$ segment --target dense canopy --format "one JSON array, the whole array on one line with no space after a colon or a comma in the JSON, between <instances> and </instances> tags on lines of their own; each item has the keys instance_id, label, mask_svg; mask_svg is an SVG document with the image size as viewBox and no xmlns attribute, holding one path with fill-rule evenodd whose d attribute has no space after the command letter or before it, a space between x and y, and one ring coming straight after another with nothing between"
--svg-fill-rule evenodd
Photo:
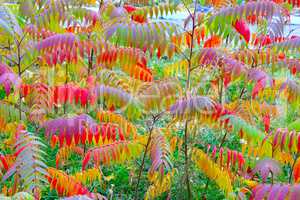
<instances>
[{"instance_id":1,"label":"dense canopy","mask_svg":"<svg viewBox=\"0 0 300 200\"><path fill-rule=\"evenodd\" d=\"M0 0L0 199L156 199L247 199L260 200L264 199L297 200L300 194L300 75L300 37L296 24L300 1L270 0L252 1L230 0L186 0L166 1L126 0L122 1L104 0Z\"/></svg>"}]
</instances>

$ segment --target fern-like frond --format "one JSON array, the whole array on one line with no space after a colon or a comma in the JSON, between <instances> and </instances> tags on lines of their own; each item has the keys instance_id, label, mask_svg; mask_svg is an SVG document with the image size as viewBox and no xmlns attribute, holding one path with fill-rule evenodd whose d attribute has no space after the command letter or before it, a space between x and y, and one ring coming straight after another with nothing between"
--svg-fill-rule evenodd
<instances>
[{"instance_id":1,"label":"fern-like frond","mask_svg":"<svg viewBox=\"0 0 300 200\"><path fill-rule=\"evenodd\" d=\"M23 93L26 98L26 102L27 102L30 109L29 119L34 122L37 123L42 124L46 119L46 114L51 111L53 106L53 102L51 94L51 88L50 88L45 84L41 83L37 83L32 85L23 86L23 88L28 87L26 88L26 92L25 89Z\"/></svg>"},{"instance_id":2,"label":"fern-like frond","mask_svg":"<svg viewBox=\"0 0 300 200\"><path fill-rule=\"evenodd\" d=\"M233 7L226 7L222 9L220 9L217 13L212 15L209 19L208 22L210 29L216 32L222 33L224 31L223 29L226 24L232 24L237 20L242 18L246 19L247 17L252 15L255 14L257 18L260 17L270 20L274 17L272 16L283 17L279 14L282 12L282 8L278 5L275 3L271 1L252 1Z\"/></svg>"},{"instance_id":3,"label":"fern-like frond","mask_svg":"<svg viewBox=\"0 0 300 200\"><path fill-rule=\"evenodd\" d=\"M50 28L55 30L59 30L59 26L64 24L71 25L69 24L75 25L80 23L85 24L89 24L94 25L96 20L99 18L96 12L83 7L81 6L88 5L95 5L95 0L89 1L84 0L82 1L74 1L64 0L58 1L54 0L46 1L41 10L37 14L33 13L30 17L31 23L36 25L39 29L44 28ZM28 8L25 10L28 11Z\"/></svg>"},{"instance_id":4,"label":"fern-like frond","mask_svg":"<svg viewBox=\"0 0 300 200\"><path fill-rule=\"evenodd\" d=\"M67 33L65 34L56 34L52 36L46 38L38 43L36 47L38 51L44 52L54 50L52 49L64 48L69 51L71 51L74 47L75 49L75 45L78 44L78 39L75 34Z\"/></svg>"},{"instance_id":5,"label":"fern-like frond","mask_svg":"<svg viewBox=\"0 0 300 200\"><path fill-rule=\"evenodd\" d=\"M163 69L164 75L169 76L174 76L179 74L183 74L183 75L187 74L188 64L187 60L185 59L181 60L178 61L174 62L173 62L169 64L164 65Z\"/></svg>"},{"instance_id":6,"label":"fern-like frond","mask_svg":"<svg viewBox=\"0 0 300 200\"><path fill-rule=\"evenodd\" d=\"M1 85L4 89L7 96L11 93L11 89L13 88L14 85L14 88L19 88L21 84L21 80L7 65L0 63L0 87Z\"/></svg>"},{"instance_id":7,"label":"fern-like frond","mask_svg":"<svg viewBox=\"0 0 300 200\"><path fill-rule=\"evenodd\" d=\"M275 44L270 45L270 49L271 48L276 52L280 51L285 52L291 51L292 52L297 52L299 51L300 39L299 37L294 37L296 38L292 38L278 43L273 43Z\"/></svg>"},{"instance_id":8,"label":"fern-like frond","mask_svg":"<svg viewBox=\"0 0 300 200\"><path fill-rule=\"evenodd\" d=\"M11 122L19 122L21 120L20 118L20 114L19 110L12 105L11 105L6 102L0 101L0 114L1 118L5 120L6 123ZM22 119L27 119L26 118L26 116L24 112L21 112L21 115Z\"/></svg>"},{"instance_id":9,"label":"fern-like frond","mask_svg":"<svg viewBox=\"0 0 300 200\"><path fill-rule=\"evenodd\" d=\"M278 62L278 65L284 69L289 69L291 74L294 75L295 75L300 72L300 60L298 59L285 59L283 60Z\"/></svg>"},{"instance_id":10,"label":"fern-like frond","mask_svg":"<svg viewBox=\"0 0 300 200\"><path fill-rule=\"evenodd\" d=\"M152 81L153 79L152 73L147 66L147 59L145 53L141 50L137 48L125 47L118 47L107 42L101 41L95 42L91 40L81 40L71 33L67 33L63 34L57 34L46 38L40 41L36 47L38 51L42 54L42 60L46 61L47 64L51 66L67 61L69 63L77 63L79 58L84 58L90 56L92 51L96 58L97 65L103 65L109 68L113 67L118 66L126 73L130 76L137 79L144 81Z\"/></svg>"},{"instance_id":11,"label":"fern-like frond","mask_svg":"<svg viewBox=\"0 0 300 200\"><path fill-rule=\"evenodd\" d=\"M229 124L232 125L232 132L236 134L238 134L243 138L250 144L254 144L256 146L260 145L262 142L265 136L265 134L254 126L252 126L242 119L234 115L228 115L224 117L228 119L229 119ZM266 150L268 149L263 149Z\"/></svg>"},{"instance_id":12,"label":"fern-like frond","mask_svg":"<svg viewBox=\"0 0 300 200\"><path fill-rule=\"evenodd\" d=\"M169 172L165 175L161 176L160 172L156 172L152 174L149 174L148 177L151 183L151 184L148 188L144 199L147 200L154 199L158 197L169 190L170 190L172 182L172 178L173 178L176 172L174 168L173 170Z\"/></svg>"},{"instance_id":13,"label":"fern-like frond","mask_svg":"<svg viewBox=\"0 0 300 200\"><path fill-rule=\"evenodd\" d=\"M24 28L24 32L28 33L34 40L39 41L43 40L49 37L53 36L58 33L55 33L55 32L42 28L44 29L39 30L38 27L37 27L33 25L29 25Z\"/></svg>"},{"instance_id":14,"label":"fern-like frond","mask_svg":"<svg viewBox=\"0 0 300 200\"><path fill-rule=\"evenodd\" d=\"M121 45L140 48L142 49L149 50L152 54L154 49L158 49L157 56L159 57L164 54L171 55L175 52L175 48L173 44L171 44L168 36L175 34L178 32L176 25L168 22L151 22L142 24L133 22L130 23L126 22L120 22L114 24L106 29L105 36L106 34L106 39L115 38Z\"/></svg>"},{"instance_id":15,"label":"fern-like frond","mask_svg":"<svg viewBox=\"0 0 300 200\"><path fill-rule=\"evenodd\" d=\"M85 185L94 182L92 181L97 181L101 182L102 180L102 173L100 169L101 168L90 168L92 169L87 169L83 171L75 173L73 176L76 181L80 181L81 183Z\"/></svg>"},{"instance_id":16,"label":"fern-like frond","mask_svg":"<svg viewBox=\"0 0 300 200\"><path fill-rule=\"evenodd\" d=\"M12 155L6 155L0 154L0 162L1 176L3 176L3 173L1 172L6 172L14 165L16 158L16 156Z\"/></svg>"},{"instance_id":17,"label":"fern-like frond","mask_svg":"<svg viewBox=\"0 0 300 200\"><path fill-rule=\"evenodd\" d=\"M50 19L53 20L60 21L64 19L66 15L65 13L67 9L67 7L65 3L64 5L64 1L60 1L50 0L46 2L45 2L44 6L40 13L35 14L37 15L32 15L31 19L32 23L37 25L37 27L48 27L50 23L49 24Z\"/></svg>"},{"instance_id":18,"label":"fern-like frond","mask_svg":"<svg viewBox=\"0 0 300 200\"><path fill-rule=\"evenodd\" d=\"M83 160L82 169L84 170L91 159L93 159L94 162L96 166L113 164L114 163L122 163L128 160L130 160L138 157L142 153L143 147L139 142L138 140L133 140L135 141L120 141L110 144L90 149L86 154Z\"/></svg>"},{"instance_id":19,"label":"fern-like frond","mask_svg":"<svg viewBox=\"0 0 300 200\"><path fill-rule=\"evenodd\" d=\"M289 184L282 184L278 183L276 184L259 184L252 189L252 193L251 198L256 199L267 199L265 198L272 199L276 199L274 198L283 199L294 200L298 198L300 190L300 185L298 184L293 184L295 185Z\"/></svg>"},{"instance_id":20,"label":"fern-like frond","mask_svg":"<svg viewBox=\"0 0 300 200\"><path fill-rule=\"evenodd\" d=\"M278 54L275 53L268 48L265 50L245 49L243 50L235 51L232 55L235 59L240 61L243 63L251 66L266 65L279 62L278 61Z\"/></svg>"},{"instance_id":21,"label":"fern-like frond","mask_svg":"<svg viewBox=\"0 0 300 200\"><path fill-rule=\"evenodd\" d=\"M66 84L64 85L56 86L52 88L50 88L50 92L54 92L49 96L53 98L53 100L52 100L56 105L69 103L72 104L72 103L79 104L84 107L88 104L87 103L93 104L94 102L94 98L95 98L87 88L82 88L75 85L70 84Z\"/></svg>"},{"instance_id":22,"label":"fern-like frond","mask_svg":"<svg viewBox=\"0 0 300 200\"><path fill-rule=\"evenodd\" d=\"M148 0L126 0L126 3L133 5L146 6L148 6L152 3Z\"/></svg>"},{"instance_id":23,"label":"fern-like frond","mask_svg":"<svg viewBox=\"0 0 300 200\"><path fill-rule=\"evenodd\" d=\"M124 140L124 136L122 132L117 127L112 124L102 124L98 125L89 115L85 114L81 114L73 117L67 118L59 118L52 120L48 120L41 126L45 129L45 133L47 137L55 136L53 135L58 135L60 147L62 147L65 142L67 146L72 145L73 141L75 144L82 143L80 144L92 143L93 141L98 144L106 144L112 142L116 142L118 133L119 140Z\"/></svg>"},{"instance_id":24,"label":"fern-like frond","mask_svg":"<svg viewBox=\"0 0 300 200\"><path fill-rule=\"evenodd\" d=\"M289 103L293 103L297 104L300 100L300 86L296 81L289 79L288 78L280 87L279 92L283 92L286 98Z\"/></svg>"},{"instance_id":25,"label":"fern-like frond","mask_svg":"<svg viewBox=\"0 0 300 200\"><path fill-rule=\"evenodd\" d=\"M268 74L264 71L260 69L257 68L253 69L253 68L248 70L247 77L248 81L255 83L254 87L252 91L252 98L255 98L257 94L258 94L264 90L264 89L268 87L272 88L275 84L275 82L273 78Z\"/></svg>"},{"instance_id":26,"label":"fern-like frond","mask_svg":"<svg viewBox=\"0 0 300 200\"><path fill-rule=\"evenodd\" d=\"M215 159L217 156L217 163L219 163L220 167L224 167L227 169L234 169L243 170L245 163L245 159L242 153L237 151L228 149L228 148L225 149L221 148L217 148L215 145L212 149L211 156L212 159ZM208 147L208 152L210 149L210 144Z\"/></svg>"},{"instance_id":27,"label":"fern-like frond","mask_svg":"<svg viewBox=\"0 0 300 200\"><path fill-rule=\"evenodd\" d=\"M248 70L244 64L238 60L229 56L224 52L218 49L214 48L203 48L192 57L191 66L195 67L195 68L204 66L207 67L219 67L222 71L225 78L224 81L226 87L230 81L240 78L246 75ZM183 74L183 75L187 74L189 63L185 59L165 66L164 73L169 76L172 75Z\"/></svg>"},{"instance_id":28,"label":"fern-like frond","mask_svg":"<svg viewBox=\"0 0 300 200\"><path fill-rule=\"evenodd\" d=\"M255 175L257 172L261 176L263 181L266 182L267 178L271 173L273 179L273 177L276 178L282 171L282 170L280 166L279 162L273 159L270 159L266 158L268 159L263 159L257 162L254 168L251 172L252 175Z\"/></svg>"},{"instance_id":29,"label":"fern-like frond","mask_svg":"<svg viewBox=\"0 0 300 200\"><path fill-rule=\"evenodd\" d=\"M169 13L171 14L176 13L176 12L178 9L178 5L174 4L164 3L166 4L162 3L158 5L141 7L137 8L136 10L131 13L129 13L133 16L138 16L143 17L145 18L149 16L151 18L155 16L157 18L160 16L168 15Z\"/></svg>"},{"instance_id":30,"label":"fern-like frond","mask_svg":"<svg viewBox=\"0 0 300 200\"><path fill-rule=\"evenodd\" d=\"M228 57L224 57L220 62L220 64L223 69L224 82L224 86L227 87L230 82L246 76L248 71L245 65L242 63L234 59Z\"/></svg>"},{"instance_id":31,"label":"fern-like frond","mask_svg":"<svg viewBox=\"0 0 300 200\"><path fill-rule=\"evenodd\" d=\"M63 146L65 139L67 145L71 145L73 138L76 145L77 144L78 144L80 139L81 143L85 144L85 143L87 139L87 133L86 128L92 129L91 128L96 126L96 124L93 119L89 116L85 114L81 114L83 115L79 115L72 118L60 118L52 120L49 120L44 123L42 127L45 128L45 133L47 137L49 137L53 135L59 134L59 138L60 146Z\"/></svg>"},{"instance_id":32,"label":"fern-like frond","mask_svg":"<svg viewBox=\"0 0 300 200\"><path fill-rule=\"evenodd\" d=\"M125 138L129 139L130 137L135 138L137 135L137 129L134 124L133 124L122 116L122 115L114 113L113 112L100 110L100 111L97 112L97 117L100 123L109 123L116 124L120 129L125 137Z\"/></svg>"},{"instance_id":33,"label":"fern-like frond","mask_svg":"<svg viewBox=\"0 0 300 200\"><path fill-rule=\"evenodd\" d=\"M214 8L218 10L224 7L228 7L237 5L236 4L236 1L234 0L208 0L206 3L209 5L213 6Z\"/></svg>"},{"instance_id":34,"label":"fern-like frond","mask_svg":"<svg viewBox=\"0 0 300 200\"><path fill-rule=\"evenodd\" d=\"M233 189L230 176L229 175L227 171L224 171L206 155L202 150L194 148L192 154L192 160L200 170L202 172L210 179L214 180L219 187L225 192L226 196L230 197L232 195Z\"/></svg>"},{"instance_id":35,"label":"fern-like frond","mask_svg":"<svg viewBox=\"0 0 300 200\"><path fill-rule=\"evenodd\" d=\"M283 0L283 2L286 2L290 4L294 7L300 7L300 2L297 0L291 1L293 0ZM279 0L279 2L280 2L280 1Z\"/></svg>"},{"instance_id":36,"label":"fern-like frond","mask_svg":"<svg viewBox=\"0 0 300 200\"><path fill-rule=\"evenodd\" d=\"M0 8L0 31L5 31L10 34L10 35L14 37L16 36L21 37L23 33L22 30L19 25L16 18L12 12L11 12L9 8L4 5L1 5ZM15 34L17 35L14 35Z\"/></svg>"},{"instance_id":37,"label":"fern-like frond","mask_svg":"<svg viewBox=\"0 0 300 200\"><path fill-rule=\"evenodd\" d=\"M279 151L290 152L295 153L300 152L300 133L298 133L295 131L290 131L286 128L279 128L275 131L271 132L265 137L264 142L267 142L271 144L272 146L273 152Z\"/></svg>"},{"instance_id":38,"label":"fern-like frond","mask_svg":"<svg viewBox=\"0 0 300 200\"><path fill-rule=\"evenodd\" d=\"M152 164L149 170L150 175L156 171L159 171L161 175L162 177L163 175L165 170L169 170L172 168L172 164L170 158L170 148L168 143L164 135L160 134L158 130L157 130L151 135L150 154Z\"/></svg>"},{"instance_id":39,"label":"fern-like frond","mask_svg":"<svg viewBox=\"0 0 300 200\"><path fill-rule=\"evenodd\" d=\"M76 179L69 175L68 175L64 172L63 171L52 168L48 168L48 173L47 178L51 189L55 189L57 192L59 196L65 196L82 195L86 195L90 196L91 194L86 187L81 184L81 182L76 180Z\"/></svg>"},{"instance_id":40,"label":"fern-like frond","mask_svg":"<svg viewBox=\"0 0 300 200\"><path fill-rule=\"evenodd\" d=\"M183 98L180 99L174 104L170 107L170 111L172 115L176 118L180 120L189 118L193 118L193 117L201 119L203 115L204 116L208 114L213 112L215 108L215 102L208 97L204 96L197 96L193 97Z\"/></svg>"},{"instance_id":41,"label":"fern-like frond","mask_svg":"<svg viewBox=\"0 0 300 200\"><path fill-rule=\"evenodd\" d=\"M190 33L188 32L183 32L182 34L172 35L171 38L172 43L177 47L175 48L186 47L191 47L192 41L192 37ZM206 36L207 36L206 27L205 25L201 25L197 27L196 27L194 31L194 35L193 40L194 38L193 45L201 45L201 42L204 41ZM189 24L191 20L190 15L185 21L186 24ZM200 24L202 23L201 18L198 23ZM198 17L200 18L199 15Z\"/></svg>"},{"instance_id":42,"label":"fern-like frond","mask_svg":"<svg viewBox=\"0 0 300 200\"><path fill-rule=\"evenodd\" d=\"M278 117L279 113L279 111L276 105L271 105L264 101L263 103L260 102L255 100L251 100L251 101L246 100L242 101L238 100L236 101L229 103L231 104L226 104L225 107L230 110L234 112L233 113L247 122L252 125L254 125L258 122L254 118L260 119L264 119L262 118L266 116L274 117Z\"/></svg>"},{"instance_id":43,"label":"fern-like frond","mask_svg":"<svg viewBox=\"0 0 300 200\"><path fill-rule=\"evenodd\" d=\"M126 73L130 76L143 81L152 81L153 79L152 73L148 67L147 69L147 60L144 52L136 48L128 48L111 46L110 48L104 49L100 51L97 57L97 65L102 64L106 66L113 66L117 65Z\"/></svg>"},{"instance_id":44,"label":"fern-like frond","mask_svg":"<svg viewBox=\"0 0 300 200\"><path fill-rule=\"evenodd\" d=\"M84 150L83 148L71 145L72 146L64 146L60 148L59 149L56 155L56 168L59 168L59 164L64 165L65 162L71 157L72 153L76 153L74 154L82 156L84 155Z\"/></svg>"},{"instance_id":45,"label":"fern-like frond","mask_svg":"<svg viewBox=\"0 0 300 200\"><path fill-rule=\"evenodd\" d=\"M267 35L269 35L271 39L275 40L279 38L283 38L284 36L284 27L285 23L284 23L282 18L274 18L276 19L272 19L268 24Z\"/></svg>"},{"instance_id":46,"label":"fern-like frond","mask_svg":"<svg viewBox=\"0 0 300 200\"><path fill-rule=\"evenodd\" d=\"M265 116L267 114L268 114L273 117L279 116L278 115L278 109L275 105L271 105L266 102L263 102L262 104L257 101L242 101L241 103L242 105L245 109L250 111L253 115L258 117Z\"/></svg>"},{"instance_id":47,"label":"fern-like frond","mask_svg":"<svg viewBox=\"0 0 300 200\"><path fill-rule=\"evenodd\" d=\"M178 97L182 95L182 89L180 84L177 80L173 79L168 79L164 80L152 82L148 84L143 84L145 85L139 93L138 96L139 99L144 106L144 108L148 111L155 111L159 112L163 110L168 110L172 104L174 104Z\"/></svg>"},{"instance_id":48,"label":"fern-like frond","mask_svg":"<svg viewBox=\"0 0 300 200\"><path fill-rule=\"evenodd\" d=\"M15 146L16 152L15 151L16 158L15 162L3 177L2 180L6 180L13 175L18 176L21 182L23 189L29 192L33 192L42 186L43 182L44 183L48 181L44 177L48 175L47 170L46 172L47 167L43 160L43 156L46 154L41 149L44 145L37 136L34 136L33 133L28 132L21 127L20 127L16 135L17 138Z\"/></svg>"},{"instance_id":49,"label":"fern-like frond","mask_svg":"<svg viewBox=\"0 0 300 200\"><path fill-rule=\"evenodd\" d=\"M77 86L70 83L69 84L59 85L51 87L43 83L38 83L31 84L22 84L22 88L21 86L23 96L25 97L28 104L31 107L32 111L37 111L37 115L39 112L40 114L50 112L54 106L58 106L62 104L67 104L65 103L80 105L84 108L88 103L92 105L95 103L95 98L96 98L90 90L86 88ZM32 113L33 117L35 113Z\"/></svg>"},{"instance_id":50,"label":"fern-like frond","mask_svg":"<svg viewBox=\"0 0 300 200\"><path fill-rule=\"evenodd\" d=\"M99 103L105 103L106 106L110 107L114 106L121 109L123 111L124 111L127 117L132 119L137 117L141 115L141 110L143 105L138 101L138 99L131 94L124 91L120 89L103 85L97 85L95 89L95 93L98 98Z\"/></svg>"},{"instance_id":51,"label":"fern-like frond","mask_svg":"<svg viewBox=\"0 0 300 200\"><path fill-rule=\"evenodd\" d=\"M132 85L134 85L134 82L131 81L135 79L129 79L124 76L125 75L120 74L115 71L107 69L101 69L101 71L97 74L96 81L96 82L109 86L122 89L127 92L130 92L132 88L131 84Z\"/></svg>"}]
</instances>

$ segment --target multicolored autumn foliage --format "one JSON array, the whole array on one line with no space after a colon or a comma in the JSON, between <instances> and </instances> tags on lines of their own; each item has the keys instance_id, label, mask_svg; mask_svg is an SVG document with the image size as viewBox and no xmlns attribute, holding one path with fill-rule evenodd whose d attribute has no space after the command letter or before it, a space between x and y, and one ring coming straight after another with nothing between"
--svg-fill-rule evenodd
<instances>
[{"instance_id":1,"label":"multicolored autumn foliage","mask_svg":"<svg viewBox=\"0 0 300 200\"><path fill-rule=\"evenodd\" d=\"M22 0L18 1L2 1L0 7L0 175L1 199L197 199L298 199L300 188L300 123L299 118L300 86L299 78L300 64L299 57L300 37L293 33L287 33L293 11L300 5L299 1L244 1L226 0L149 2L144 0L115 1L71 0ZM199 6L211 6L206 12L199 11ZM171 19L178 15L185 16L180 22Z\"/></svg>"}]
</instances>

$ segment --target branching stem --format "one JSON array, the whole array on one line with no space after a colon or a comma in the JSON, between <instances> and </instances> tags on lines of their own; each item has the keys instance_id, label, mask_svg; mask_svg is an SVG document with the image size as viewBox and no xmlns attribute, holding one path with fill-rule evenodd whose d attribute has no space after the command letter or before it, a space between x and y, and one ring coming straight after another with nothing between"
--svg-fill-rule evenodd
<instances>
[{"instance_id":1,"label":"branching stem","mask_svg":"<svg viewBox=\"0 0 300 200\"><path fill-rule=\"evenodd\" d=\"M189 160L188 149L189 145L188 132L188 125L189 119L186 119L185 123L184 134L184 162L185 178L185 182L187 190L187 199L189 200L193 198L190 184L189 165ZM193 52L194 42L195 24L196 13L197 1L195 1L194 7L194 11L193 15L187 7L186 7L192 19L192 25L191 40L189 56L188 61L187 80L186 81L186 98L188 98L190 87L190 80L192 68L193 68L192 63Z\"/></svg>"},{"instance_id":2,"label":"branching stem","mask_svg":"<svg viewBox=\"0 0 300 200\"><path fill-rule=\"evenodd\" d=\"M152 117L152 121L150 126L148 128L149 134L143 155L142 160L141 167L140 165L138 176L137 183L135 189L135 200L137 200L139 199L138 196L139 183L140 183L142 172L144 168L145 160L147 153L151 143L152 135L155 124L159 119L161 115L161 113L158 114Z\"/></svg>"}]
</instances>

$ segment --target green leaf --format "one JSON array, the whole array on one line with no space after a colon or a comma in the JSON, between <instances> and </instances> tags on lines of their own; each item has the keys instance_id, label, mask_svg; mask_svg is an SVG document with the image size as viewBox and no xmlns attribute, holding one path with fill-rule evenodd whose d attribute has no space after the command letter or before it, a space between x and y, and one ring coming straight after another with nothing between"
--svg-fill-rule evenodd
<instances>
[{"instance_id":1,"label":"green leaf","mask_svg":"<svg viewBox=\"0 0 300 200\"><path fill-rule=\"evenodd\" d=\"M3 100L5 98L6 94L4 89L2 88L0 88L0 100Z\"/></svg>"},{"instance_id":2,"label":"green leaf","mask_svg":"<svg viewBox=\"0 0 300 200\"><path fill-rule=\"evenodd\" d=\"M300 119L298 119L288 125L288 130L292 131L293 130L298 131L296 132L300 131Z\"/></svg>"}]
</instances>

